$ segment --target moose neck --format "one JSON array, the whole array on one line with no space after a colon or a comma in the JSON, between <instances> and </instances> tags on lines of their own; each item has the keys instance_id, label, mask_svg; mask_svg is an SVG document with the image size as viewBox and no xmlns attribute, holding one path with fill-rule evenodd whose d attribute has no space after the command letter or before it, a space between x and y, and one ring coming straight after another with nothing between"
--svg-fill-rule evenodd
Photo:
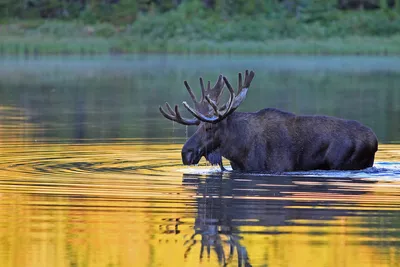
<instances>
[{"instance_id":1,"label":"moose neck","mask_svg":"<svg viewBox=\"0 0 400 267\"><path fill-rule=\"evenodd\" d=\"M222 156L230 161L231 161L231 165L238 165L239 169L241 164L243 164L243 160L248 152L249 143L251 143L254 136L255 135L251 134L250 128L252 123L251 117L251 113L233 112L229 117L222 121L221 142L220 148ZM254 132L258 129L253 129Z\"/></svg>"}]
</instances>

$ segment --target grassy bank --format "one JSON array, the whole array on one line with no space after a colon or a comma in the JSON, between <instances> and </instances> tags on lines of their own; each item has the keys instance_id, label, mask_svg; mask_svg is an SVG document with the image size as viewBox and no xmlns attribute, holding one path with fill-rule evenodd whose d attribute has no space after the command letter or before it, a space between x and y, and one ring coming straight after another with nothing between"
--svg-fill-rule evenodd
<instances>
[{"instance_id":1,"label":"grassy bank","mask_svg":"<svg viewBox=\"0 0 400 267\"><path fill-rule=\"evenodd\" d=\"M189 54L193 53L220 54L314 54L320 54L355 55L359 54L372 55L396 55L400 54L400 35L388 37L358 37L358 36L339 38L317 39L308 39L302 38L269 40L264 42L260 41L231 41L227 42L203 41L181 41L177 40L161 41L149 41L126 37L127 38L108 38L100 37L70 38L66 37L60 38L52 36L1 36L0 45L0 55L21 55L30 56L50 54L62 54L66 55L75 54L108 54L131 53L174 53Z\"/></svg>"},{"instance_id":2,"label":"grassy bank","mask_svg":"<svg viewBox=\"0 0 400 267\"><path fill-rule=\"evenodd\" d=\"M191 4L183 4L177 9L161 14L149 14L138 17L133 23L116 25L108 23L85 23L81 20L26 20L4 21L0 27L0 54L34 55L47 54L93 54L116 53L217 53L268 54L358 54L391 55L400 54L400 14L392 11L352 11L346 12L335 10L327 12L303 13L299 16L291 16L281 13L275 16L233 16L226 20L206 10L193 1Z\"/></svg>"}]
</instances>

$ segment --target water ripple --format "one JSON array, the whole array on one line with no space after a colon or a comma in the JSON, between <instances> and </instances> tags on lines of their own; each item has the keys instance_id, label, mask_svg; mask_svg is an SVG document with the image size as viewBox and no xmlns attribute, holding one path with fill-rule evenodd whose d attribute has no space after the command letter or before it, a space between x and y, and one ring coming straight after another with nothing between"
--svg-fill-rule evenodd
<instances>
[{"instance_id":1,"label":"water ripple","mask_svg":"<svg viewBox=\"0 0 400 267\"><path fill-rule=\"evenodd\" d=\"M232 172L220 172L218 168L208 166L203 163L195 167L183 167L180 158L181 144L153 144L127 140L110 143L93 142L85 144L72 144L52 142L24 142L12 140L6 144L1 144L0 165L0 226L0 235L7 235L9 227L15 225L24 231L22 236L25 244L32 245L31 237L65 248L71 248L84 254L89 246L93 254L98 251L103 255L110 255L110 246L121 251L128 247L137 250L152 246L158 261L172 256L177 266L183 266L183 261L198 266L199 258L206 257L216 265L224 261L233 266L245 258L256 266L263 262L264 257L261 252L277 245L282 251L293 250L298 246L305 249L330 248L352 249L354 256L362 253L365 246L375 249L380 246L395 247L399 242L400 183L398 177L399 163L379 160L373 168L357 172L303 172L284 174L247 174ZM129 262L135 262L139 257L134 257ZM0 246L0 252L8 250ZM134 266L145 266L142 262ZM271 254L271 259L278 259Z\"/></svg>"},{"instance_id":2,"label":"water ripple","mask_svg":"<svg viewBox=\"0 0 400 267\"><path fill-rule=\"evenodd\" d=\"M162 175L169 168L181 165L180 160L175 158L174 155L177 151L161 150L158 145L150 146L150 151L144 151L140 148L140 144L122 145L111 146L106 144L84 145L48 144L41 144L40 149L36 146L14 146L10 148L3 147L3 152L0 157L1 161L0 165L1 169L11 172L18 172L37 175L42 174L52 174L73 173L80 174L84 173L119 174L139 174L144 171L148 175ZM157 153L152 153L152 149L158 149Z\"/></svg>"}]
</instances>

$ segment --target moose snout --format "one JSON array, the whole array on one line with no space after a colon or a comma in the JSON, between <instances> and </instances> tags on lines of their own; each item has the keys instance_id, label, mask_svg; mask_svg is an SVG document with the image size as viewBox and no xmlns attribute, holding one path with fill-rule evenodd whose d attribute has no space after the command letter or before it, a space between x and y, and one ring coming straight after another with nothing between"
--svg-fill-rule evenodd
<instances>
[{"instance_id":1,"label":"moose snout","mask_svg":"<svg viewBox=\"0 0 400 267\"><path fill-rule=\"evenodd\" d=\"M193 156L194 151L193 150L183 151L182 149L182 161L184 165L191 165L191 163Z\"/></svg>"},{"instance_id":2,"label":"moose snout","mask_svg":"<svg viewBox=\"0 0 400 267\"><path fill-rule=\"evenodd\" d=\"M184 165L190 165L197 164L200 160L202 156L201 150L199 149L189 148L191 149L182 149L182 161Z\"/></svg>"}]
</instances>

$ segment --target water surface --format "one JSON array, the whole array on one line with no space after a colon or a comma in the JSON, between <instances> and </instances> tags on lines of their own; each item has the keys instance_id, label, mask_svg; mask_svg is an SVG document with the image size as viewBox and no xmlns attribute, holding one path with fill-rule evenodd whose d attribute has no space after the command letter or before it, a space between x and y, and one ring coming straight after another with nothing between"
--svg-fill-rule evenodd
<instances>
[{"instance_id":1,"label":"water surface","mask_svg":"<svg viewBox=\"0 0 400 267\"><path fill-rule=\"evenodd\" d=\"M400 81L400 58L345 57L225 57L140 56L115 58L65 58L23 59L7 58L0 62L0 266L221 266L400 266L400 91L396 86ZM381 142L374 167L362 171L340 172L302 172L279 175L223 173L202 161L199 167L186 167L181 164L180 149L185 140L195 130L168 121L158 114L158 105L166 101L177 103L189 99L181 82L186 78L196 89L199 75L214 81L218 73L224 72L235 85L237 72L247 68L255 69L256 77L240 111L252 111L267 107L275 107L298 113L309 114L319 113L359 120L373 129Z\"/></svg>"}]
</instances>

